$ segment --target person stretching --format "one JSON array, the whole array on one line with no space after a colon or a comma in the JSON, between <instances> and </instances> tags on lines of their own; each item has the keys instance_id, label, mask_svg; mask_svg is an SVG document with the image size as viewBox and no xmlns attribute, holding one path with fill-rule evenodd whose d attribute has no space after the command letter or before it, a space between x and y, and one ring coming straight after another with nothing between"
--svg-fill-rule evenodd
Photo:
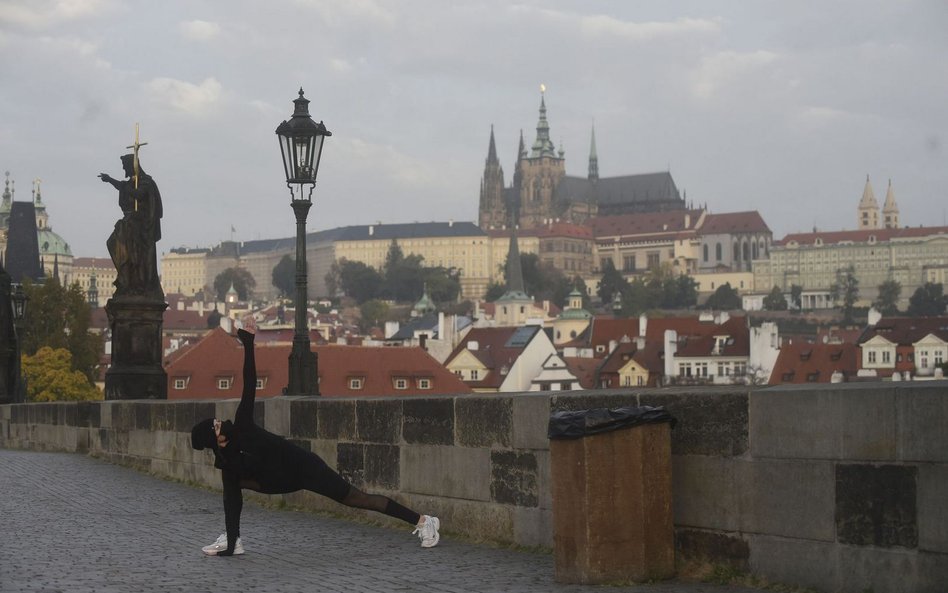
<instances>
[{"instance_id":1,"label":"person stretching","mask_svg":"<svg viewBox=\"0 0 948 593\"><path fill-rule=\"evenodd\" d=\"M327 465L323 459L256 425L253 419L256 384L254 349L255 321L249 315L237 333L244 350L242 397L233 422L216 419L206 419L196 424L191 431L191 445L196 450L210 449L214 455L214 466L222 472L226 532L213 543L203 548L205 555L228 556L245 553L240 538L240 517L242 509L242 488L266 494L279 494L308 490L330 498L346 506L376 511L414 525L422 547L429 548L438 545L440 522L436 516L420 515L385 496L366 493L351 485Z\"/></svg>"}]
</instances>

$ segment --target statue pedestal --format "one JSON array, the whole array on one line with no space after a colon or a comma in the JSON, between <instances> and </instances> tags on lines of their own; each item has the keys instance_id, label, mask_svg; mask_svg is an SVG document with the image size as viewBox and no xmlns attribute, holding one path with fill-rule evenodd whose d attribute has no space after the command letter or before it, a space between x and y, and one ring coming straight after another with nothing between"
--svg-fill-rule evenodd
<instances>
[{"instance_id":1,"label":"statue pedestal","mask_svg":"<svg viewBox=\"0 0 948 593\"><path fill-rule=\"evenodd\" d=\"M105 307L111 328L112 356L111 365L105 376L105 400L140 399L167 399L167 376L162 364L162 332L163 312L168 306L166 302L152 298L136 296L119 296L109 300Z\"/></svg>"}]
</instances>

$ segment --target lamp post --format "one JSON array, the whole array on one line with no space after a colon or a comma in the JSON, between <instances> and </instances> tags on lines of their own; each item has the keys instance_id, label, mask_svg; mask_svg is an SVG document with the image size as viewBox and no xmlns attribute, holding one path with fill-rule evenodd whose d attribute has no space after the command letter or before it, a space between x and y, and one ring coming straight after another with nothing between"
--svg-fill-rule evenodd
<instances>
[{"instance_id":1,"label":"lamp post","mask_svg":"<svg viewBox=\"0 0 948 593\"><path fill-rule=\"evenodd\" d=\"M309 100L305 99L301 87L298 98L294 100L295 108L291 118L282 122L275 131L279 139L287 186L291 194L291 205L295 215L297 227L296 256L296 274L295 329L291 353L289 357L289 377L286 395L319 395L317 358L310 348L307 318L307 278L305 229L307 216L312 204L311 197L315 185L324 139L331 134L322 122L316 123L310 116L308 109Z\"/></svg>"},{"instance_id":2,"label":"lamp post","mask_svg":"<svg viewBox=\"0 0 948 593\"><path fill-rule=\"evenodd\" d=\"M16 332L16 377L14 395L15 402L26 402L26 383L22 375L22 350L23 328L23 321L25 317L29 298L24 292L22 284L16 284L12 296L14 319L14 325Z\"/></svg>"}]
</instances>

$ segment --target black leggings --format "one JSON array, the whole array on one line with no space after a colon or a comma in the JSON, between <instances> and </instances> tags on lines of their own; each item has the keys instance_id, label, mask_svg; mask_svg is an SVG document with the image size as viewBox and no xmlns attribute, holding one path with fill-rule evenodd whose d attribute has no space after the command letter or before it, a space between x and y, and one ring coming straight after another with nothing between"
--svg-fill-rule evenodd
<instances>
[{"instance_id":1,"label":"black leggings","mask_svg":"<svg viewBox=\"0 0 948 593\"><path fill-rule=\"evenodd\" d=\"M302 455L299 461L301 484L302 488L330 498L346 506L376 511L416 526L421 516L386 496L366 493L350 484L331 468L318 455L300 450L296 453ZM243 395L248 396L255 395L257 377L256 372L253 341L253 335L248 334L250 339L240 336L244 346L243 385Z\"/></svg>"}]
</instances>

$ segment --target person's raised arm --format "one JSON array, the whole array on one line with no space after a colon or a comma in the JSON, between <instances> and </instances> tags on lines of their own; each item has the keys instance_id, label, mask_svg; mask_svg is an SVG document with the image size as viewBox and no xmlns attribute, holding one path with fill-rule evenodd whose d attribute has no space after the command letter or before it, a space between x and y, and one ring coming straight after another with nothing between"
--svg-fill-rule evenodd
<instances>
[{"instance_id":1,"label":"person's raised arm","mask_svg":"<svg viewBox=\"0 0 948 593\"><path fill-rule=\"evenodd\" d=\"M257 377L256 372L254 352L254 340L256 329L256 323L251 313L243 319L243 327L237 332L244 349L244 357L242 377L243 383L241 400L235 415L235 424L239 426L252 424L254 408Z\"/></svg>"}]
</instances>

